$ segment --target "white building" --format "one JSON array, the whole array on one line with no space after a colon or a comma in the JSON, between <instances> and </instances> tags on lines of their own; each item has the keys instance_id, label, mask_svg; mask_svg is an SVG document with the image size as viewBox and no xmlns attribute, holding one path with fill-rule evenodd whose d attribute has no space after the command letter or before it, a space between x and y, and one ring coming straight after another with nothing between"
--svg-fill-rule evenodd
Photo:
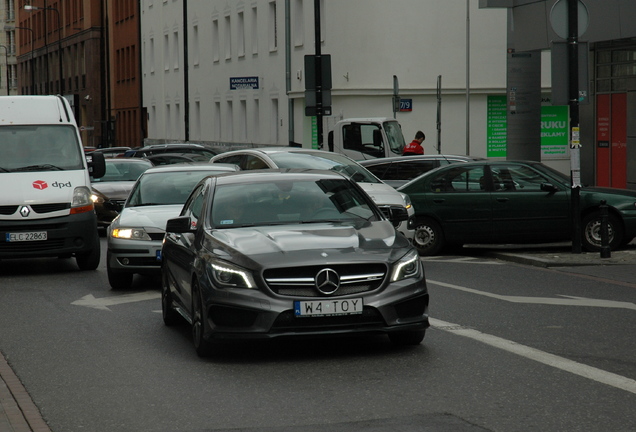
<instances>
[{"instance_id":1,"label":"white building","mask_svg":"<svg viewBox=\"0 0 636 432\"><path fill-rule=\"evenodd\" d=\"M311 118L305 116L305 81L304 56L315 54L314 0L191 0L187 2L168 0L141 0L141 19L143 104L148 110L148 142L189 141L235 146L302 143L303 147L311 147L315 134ZM425 149L426 153L437 153L438 80L441 76L441 152L488 156L488 97L506 95L507 13L506 9L480 9L477 0L320 0L321 53L331 55L332 73L332 115L323 117L325 149L327 130L338 120L349 117L393 116L394 75L398 78L400 99L412 101L412 111L394 113L401 124L407 143L419 129L426 133ZM549 61L543 61L541 87L549 92Z\"/></svg>"}]
</instances>

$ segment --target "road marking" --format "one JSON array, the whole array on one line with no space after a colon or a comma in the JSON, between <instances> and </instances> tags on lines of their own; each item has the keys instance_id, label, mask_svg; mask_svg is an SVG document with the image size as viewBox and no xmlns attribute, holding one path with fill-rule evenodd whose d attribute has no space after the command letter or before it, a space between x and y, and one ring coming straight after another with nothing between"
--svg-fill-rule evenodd
<instances>
[{"instance_id":1,"label":"road marking","mask_svg":"<svg viewBox=\"0 0 636 432\"><path fill-rule=\"evenodd\" d=\"M158 299L161 297L161 293L154 291L146 291L142 292L101 298L96 298L91 294L83 297L79 300L72 302L73 305L84 306L102 310L110 311L108 306L141 301Z\"/></svg>"},{"instance_id":2,"label":"road marking","mask_svg":"<svg viewBox=\"0 0 636 432\"><path fill-rule=\"evenodd\" d=\"M575 306L611 308L636 310L636 304L628 302L624 302L600 299L594 299L581 297L561 295L560 298L538 297L508 296L495 294L460 286L432 280L427 280L427 283L431 283L437 285L458 290L514 303L554 305L561 306Z\"/></svg>"},{"instance_id":3,"label":"road marking","mask_svg":"<svg viewBox=\"0 0 636 432\"><path fill-rule=\"evenodd\" d=\"M505 263L500 261L490 260L484 260L480 258L468 257L456 257L452 258L450 257L434 256L427 257L421 257L422 262L433 262L456 263L483 264L490 265L504 265Z\"/></svg>"},{"instance_id":4,"label":"road marking","mask_svg":"<svg viewBox=\"0 0 636 432\"><path fill-rule=\"evenodd\" d=\"M435 319L429 318L431 325L435 328L469 338L506 351L579 376L620 389L636 394L636 381L619 375L573 361L508 340L495 336L487 334L455 324Z\"/></svg>"}]
</instances>

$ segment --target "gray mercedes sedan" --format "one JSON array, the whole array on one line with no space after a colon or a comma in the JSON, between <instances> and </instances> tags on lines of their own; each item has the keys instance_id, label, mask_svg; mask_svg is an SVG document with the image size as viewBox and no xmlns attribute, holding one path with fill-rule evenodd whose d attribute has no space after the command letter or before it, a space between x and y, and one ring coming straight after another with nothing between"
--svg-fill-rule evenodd
<instances>
[{"instance_id":1,"label":"gray mercedes sedan","mask_svg":"<svg viewBox=\"0 0 636 432\"><path fill-rule=\"evenodd\" d=\"M429 297L423 267L417 252L405 237L396 232L393 224L407 218L406 208L397 205L384 213L359 186L345 175L331 171L311 170L257 170L205 178L193 190L178 217L168 220L162 251L162 311L165 325L173 325L184 319L191 325L196 352L202 357L213 353L218 339L258 339L293 336L328 336L377 333L386 334L396 345L417 345L422 341L429 323L428 310Z\"/></svg>"}]
</instances>

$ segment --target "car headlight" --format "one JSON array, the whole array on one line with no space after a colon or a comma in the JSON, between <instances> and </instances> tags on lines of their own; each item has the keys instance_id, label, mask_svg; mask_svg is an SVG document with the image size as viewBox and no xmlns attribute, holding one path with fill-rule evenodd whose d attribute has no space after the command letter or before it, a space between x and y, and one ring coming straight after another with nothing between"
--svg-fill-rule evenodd
<instances>
[{"instance_id":1,"label":"car headlight","mask_svg":"<svg viewBox=\"0 0 636 432\"><path fill-rule=\"evenodd\" d=\"M421 264L419 256L416 250L412 250L404 256L394 264L391 280L391 282L394 282L405 279L419 276L421 269Z\"/></svg>"},{"instance_id":2,"label":"car headlight","mask_svg":"<svg viewBox=\"0 0 636 432\"><path fill-rule=\"evenodd\" d=\"M412 204L410 198L407 194L401 193L403 201L403 204L406 209L410 209L412 206Z\"/></svg>"},{"instance_id":3,"label":"car headlight","mask_svg":"<svg viewBox=\"0 0 636 432\"><path fill-rule=\"evenodd\" d=\"M120 239L141 240L151 240L150 236L147 233L143 228L115 228L111 230L111 237Z\"/></svg>"},{"instance_id":4,"label":"car headlight","mask_svg":"<svg viewBox=\"0 0 636 432\"><path fill-rule=\"evenodd\" d=\"M94 190L90 197L91 201L94 203L103 203L105 200L103 195L99 194L95 191Z\"/></svg>"},{"instance_id":5,"label":"car headlight","mask_svg":"<svg viewBox=\"0 0 636 432\"><path fill-rule=\"evenodd\" d=\"M208 262L207 270L215 286L222 288L238 288L255 289L256 285L250 271L230 263L222 261Z\"/></svg>"}]
</instances>

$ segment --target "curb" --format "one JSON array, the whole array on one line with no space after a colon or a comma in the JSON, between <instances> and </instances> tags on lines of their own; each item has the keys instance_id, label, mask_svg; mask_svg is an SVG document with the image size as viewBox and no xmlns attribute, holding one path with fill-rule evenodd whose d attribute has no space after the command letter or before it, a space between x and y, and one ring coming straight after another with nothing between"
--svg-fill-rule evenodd
<instances>
[{"instance_id":1,"label":"curb","mask_svg":"<svg viewBox=\"0 0 636 432\"><path fill-rule=\"evenodd\" d=\"M0 355L0 430L11 432L52 432L43 419L38 409L35 405L24 387L7 362L1 352Z\"/></svg>"}]
</instances>

